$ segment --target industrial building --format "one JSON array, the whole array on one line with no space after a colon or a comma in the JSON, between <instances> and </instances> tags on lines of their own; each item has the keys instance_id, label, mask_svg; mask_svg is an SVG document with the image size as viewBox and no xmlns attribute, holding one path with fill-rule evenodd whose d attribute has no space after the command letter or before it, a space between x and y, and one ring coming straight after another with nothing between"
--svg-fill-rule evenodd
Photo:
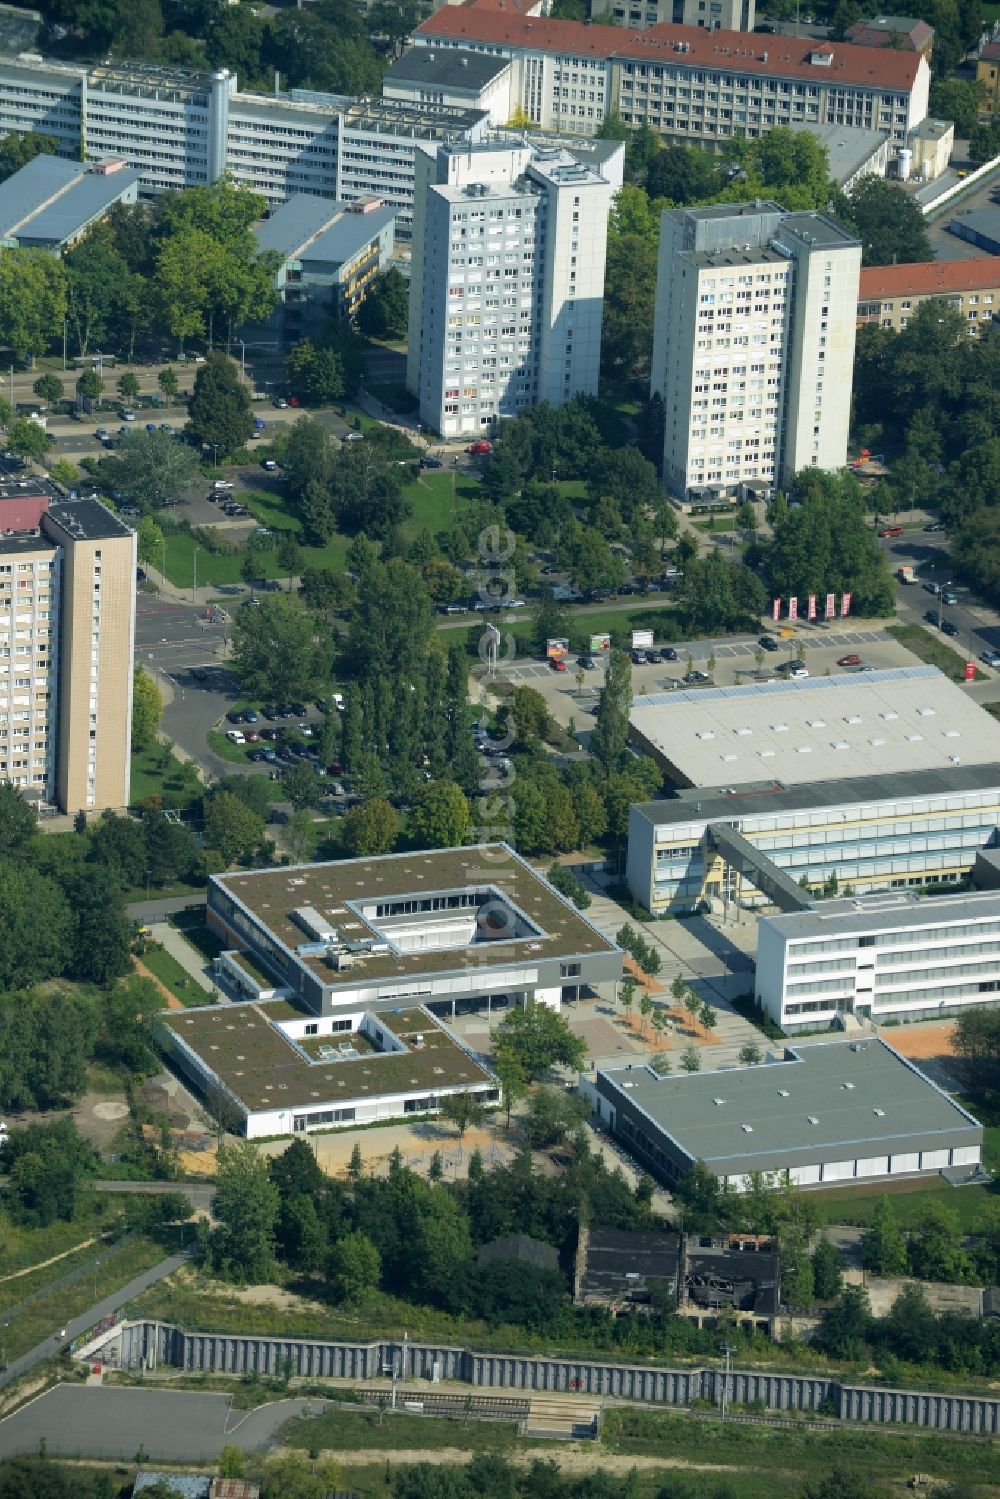
<instances>
[{"instance_id":1,"label":"industrial building","mask_svg":"<svg viewBox=\"0 0 1000 1499\"><path fill-rule=\"evenodd\" d=\"M749 1235L730 1235L718 1238L656 1230L592 1229L582 1223L579 1233L574 1280L574 1300L577 1305L608 1307L616 1313L651 1309L657 1304L675 1304L677 1313L703 1323L706 1314L725 1312L739 1320L767 1327L780 1308L781 1269L780 1254L772 1241Z\"/></svg>"},{"instance_id":2,"label":"industrial building","mask_svg":"<svg viewBox=\"0 0 1000 1499\"><path fill-rule=\"evenodd\" d=\"M874 323L897 332L905 328L918 307L929 299L941 300L964 317L969 336L976 336L981 326L989 327L995 311L1000 310L1000 254L985 257L863 268L860 275L858 302L858 324Z\"/></svg>"},{"instance_id":3,"label":"industrial building","mask_svg":"<svg viewBox=\"0 0 1000 1499\"><path fill-rule=\"evenodd\" d=\"M501 419L544 401L558 407L579 394L597 395L599 372L608 215L622 145L609 155L616 169L606 173L563 146L542 146L512 136L474 145L447 145L419 159L413 236L407 386L419 400L421 421L445 436L483 436Z\"/></svg>"},{"instance_id":4,"label":"industrial building","mask_svg":"<svg viewBox=\"0 0 1000 1499\"><path fill-rule=\"evenodd\" d=\"M748 483L781 484L804 468L838 469L846 463L856 326L855 313L861 256L860 242L829 217L815 212L787 213L775 203L757 202L664 211L661 223L650 393L661 397L665 411L663 477L667 490L683 503L741 497Z\"/></svg>"},{"instance_id":5,"label":"industrial building","mask_svg":"<svg viewBox=\"0 0 1000 1499\"><path fill-rule=\"evenodd\" d=\"M292 342L305 335L309 328L333 313L352 317L364 299L368 286L392 256L396 210L376 199L349 205L332 203L327 199L298 194L279 207L254 231L259 251L273 251L282 259L275 278L280 300L269 323L282 338Z\"/></svg>"},{"instance_id":6,"label":"industrial building","mask_svg":"<svg viewBox=\"0 0 1000 1499\"><path fill-rule=\"evenodd\" d=\"M985 251L991 256L1000 255L1000 207L993 206L969 210L958 214L947 223L947 230L957 237Z\"/></svg>"},{"instance_id":7,"label":"industrial building","mask_svg":"<svg viewBox=\"0 0 1000 1499\"><path fill-rule=\"evenodd\" d=\"M69 813L121 809L129 803L135 606L136 535L95 497L70 499L46 480L0 482L0 779L11 781L29 802L52 804Z\"/></svg>"},{"instance_id":8,"label":"industrial building","mask_svg":"<svg viewBox=\"0 0 1000 1499\"><path fill-rule=\"evenodd\" d=\"M659 1076L651 1067L636 1065L598 1071L593 1085L602 1122L656 1177L673 1185L699 1161L739 1191L752 1173L778 1173L799 1187L955 1172L960 1178L975 1172L981 1161L983 1126L881 1038L816 1042L785 1048L778 1060L721 1071Z\"/></svg>"},{"instance_id":9,"label":"industrial building","mask_svg":"<svg viewBox=\"0 0 1000 1499\"><path fill-rule=\"evenodd\" d=\"M1000 891L983 891L927 898L905 892L815 902L809 909L764 916L759 921L755 989L758 1005L787 1031L825 1025L846 1014L874 1022L916 1020L957 1014L970 1005L997 1004L1000 993Z\"/></svg>"},{"instance_id":10,"label":"industrial building","mask_svg":"<svg viewBox=\"0 0 1000 1499\"><path fill-rule=\"evenodd\" d=\"M620 950L505 844L213 875L208 886L208 926L240 952L247 964L246 996L256 998L263 992L294 999L318 1016L338 1015L346 1008L396 1006L404 999L454 1014L456 1007L541 1003L559 1010L563 997L576 998L582 987L611 986L622 974Z\"/></svg>"},{"instance_id":11,"label":"industrial building","mask_svg":"<svg viewBox=\"0 0 1000 1499\"><path fill-rule=\"evenodd\" d=\"M39 154L0 185L0 244L7 248L39 248L58 254L75 243L117 203L134 203L138 195L139 174L118 157L86 165L68 162L58 157Z\"/></svg>"},{"instance_id":12,"label":"industrial building","mask_svg":"<svg viewBox=\"0 0 1000 1499\"><path fill-rule=\"evenodd\" d=\"M761 782L778 782L785 787L832 779L917 770L935 770L1000 761L1000 724L934 667L920 665L818 678L804 677L718 688L698 688L634 697L630 715L632 741L657 759L669 781L679 787L719 784L759 786Z\"/></svg>"},{"instance_id":13,"label":"industrial building","mask_svg":"<svg viewBox=\"0 0 1000 1499\"><path fill-rule=\"evenodd\" d=\"M846 193L862 178L869 175L885 177L891 157L889 135L886 131L833 124L821 124L799 121L789 127L796 131L807 131L827 152L829 178Z\"/></svg>"},{"instance_id":14,"label":"industrial building","mask_svg":"<svg viewBox=\"0 0 1000 1499\"><path fill-rule=\"evenodd\" d=\"M888 133L894 148L904 147L909 130L927 116L930 69L920 52L780 36L757 36L748 29L713 29L713 18L727 24L722 12L696 10L700 0L693 0L697 23L677 25L665 20L640 30L520 14L503 0L490 4L443 6L413 33L416 45L458 48L513 60L511 102L539 129L596 134L607 115L617 113L628 126L647 125L670 143L714 145L737 134L753 139L775 126L801 121L858 127ZM738 0L720 0L727 8Z\"/></svg>"}]
</instances>

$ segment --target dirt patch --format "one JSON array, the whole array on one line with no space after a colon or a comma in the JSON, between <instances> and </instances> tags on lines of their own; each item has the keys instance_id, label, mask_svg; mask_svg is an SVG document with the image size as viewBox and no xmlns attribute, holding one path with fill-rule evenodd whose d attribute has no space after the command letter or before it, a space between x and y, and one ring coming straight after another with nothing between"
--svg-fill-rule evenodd
<instances>
[{"instance_id":1,"label":"dirt patch","mask_svg":"<svg viewBox=\"0 0 1000 1499\"><path fill-rule=\"evenodd\" d=\"M542 1451L551 1452L564 1472L579 1474L592 1473L597 1466L613 1473L626 1474L634 1469L653 1471L671 1469L722 1473L739 1471L735 1465L696 1463L685 1459L611 1454L592 1444L586 1446L560 1442L545 1449L541 1444L533 1444L529 1451L504 1453L505 1459L522 1466L528 1466L538 1458ZM389 1454L384 1449L360 1450L332 1449L323 1451L320 1457L350 1466L376 1464L383 1467L387 1460L401 1464L421 1463L467 1465L473 1454L467 1449L435 1448L394 1450ZM283 1452L296 1449L276 1449Z\"/></svg>"},{"instance_id":2,"label":"dirt patch","mask_svg":"<svg viewBox=\"0 0 1000 1499\"><path fill-rule=\"evenodd\" d=\"M180 1001L144 963L137 957L133 957L133 965L137 974L151 982L164 999L167 1008L173 1010L183 1010L184 1006Z\"/></svg>"},{"instance_id":3,"label":"dirt patch","mask_svg":"<svg viewBox=\"0 0 1000 1499\"><path fill-rule=\"evenodd\" d=\"M908 1058L919 1059L954 1056L955 1023L950 1021L936 1024L925 1024L895 1028L882 1032L885 1040L896 1050Z\"/></svg>"}]
</instances>

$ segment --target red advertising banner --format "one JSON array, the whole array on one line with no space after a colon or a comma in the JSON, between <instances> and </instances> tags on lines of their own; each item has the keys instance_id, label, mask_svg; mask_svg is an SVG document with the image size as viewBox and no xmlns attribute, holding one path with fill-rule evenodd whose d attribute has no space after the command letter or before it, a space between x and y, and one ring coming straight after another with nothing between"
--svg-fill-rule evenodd
<instances>
[{"instance_id":1,"label":"red advertising banner","mask_svg":"<svg viewBox=\"0 0 1000 1499\"><path fill-rule=\"evenodd\" d=\"M788 613L788 618L791 622L798 619L798 596L789 598Z\"/></svg>"},{"instance_id":2,"label":"red advertising banner","mask_svg":"<svg viewBox=\"0 0 1000 1499\"><path fill-rule=\"evenodd\" d=\"M842 618L849 615L851 607L852 596L849 592L842 595L840 613Z\"/></svg>"},{"instance_id":3,"label":"red advertising banner","mask_svg":"<svg viewBox=\"0 0 1000 1499\"><path fill-rule=\"evenodd\" d=\"M835 594L829 592L826 596L825 614L827 619L831 619L835 617L836 612L835 601Z\"/></svg>"},{"instance_id":4,"label":"red advertising banner","mask_svg":"<svg viewBox=\"0 0 1000 1499\"><path fill-rule=\"evenodd\" d=\"M808 597L808 618L811 622L816 619L817 611L817 599L816 595L810 594Z\"/></svg>"},{"instance_id":5,"label":"red advertising banner","mask_svg":"<svg viewBox=\"0 0 1000 1499\"><path fill-rule=\"evenodd\" d=\"M965 681L970 682L975 681L976 666L974 660L967 660L965 664Z\"/></svg>"},{"instance_id":6,"label":"red advertising banner","mask_svg":"<svg viewBox=\"0 0 1000 1499\"><path fill-rule=\"evenodd\" d=\"M772 604L772 617L773 621L779 621L781 616L781 606L782 602L781 598L774 598Z\"/></svg>"}]
</instances>

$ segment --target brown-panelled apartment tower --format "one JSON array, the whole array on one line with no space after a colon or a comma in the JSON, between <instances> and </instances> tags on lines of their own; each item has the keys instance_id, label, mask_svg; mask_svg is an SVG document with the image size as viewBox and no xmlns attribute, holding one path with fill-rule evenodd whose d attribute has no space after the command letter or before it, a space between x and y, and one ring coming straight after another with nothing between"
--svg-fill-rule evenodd
<instances>
[{"instance_id":1,"label":"brown-panelled apartment tower","mask_svg":"<svg viewBox=\"0 0 1000 1499\"><path fill-rule=\"evenodd\" d=\"M53 805L68 813L125 807L129 799L136 549L135 534L96 498L67 498L50 482L29 478L0 482L0 780L10 780L29 801Z\"/></svg>"}]
</instances>

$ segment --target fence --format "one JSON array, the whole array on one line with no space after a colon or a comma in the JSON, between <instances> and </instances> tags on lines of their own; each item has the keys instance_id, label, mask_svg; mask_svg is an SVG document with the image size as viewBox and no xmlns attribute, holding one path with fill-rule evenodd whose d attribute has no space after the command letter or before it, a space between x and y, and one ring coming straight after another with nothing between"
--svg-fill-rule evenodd
<instances>
[{"instance_id":1,"label":"fence","mask_svg":"<svg viewBox=\"0 0 1000 1499\"><path fill-rule=\"evenodd\" d=\"M829 1377L703 1368L683 1369L495 1353L402 1341L343 1343L192 1332L158 1322L124 1322L112 1331L91 1338L76 1351L79 1358L99 1357L110 1366L272 1376L332 1377L364 1381L391 1375L400 1380L453 1381L475 1387L551 1393L574 1393L682 1407L701 1401L737 1406L760 1405L769 1410L799 1413L830 1412L844 1422L902 1424L960 1433L1000 1434L1000 1398L850 1385Z\"/></svg>"}]
</instances>

